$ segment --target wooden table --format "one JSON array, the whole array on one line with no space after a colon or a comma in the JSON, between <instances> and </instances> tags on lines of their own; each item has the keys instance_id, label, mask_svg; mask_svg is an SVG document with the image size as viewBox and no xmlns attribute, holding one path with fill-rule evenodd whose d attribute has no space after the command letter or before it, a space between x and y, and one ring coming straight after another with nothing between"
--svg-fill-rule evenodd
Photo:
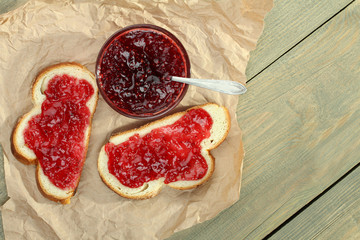
<instances>
[{"instance_id":1,"label":"wooden table","mask_svg":"<svg viewBox=\"0 0 360 240\"><path fill-rule=\"evenodd\" d=\"M214 219L173 235L170 239L259 239L263 238L278 239L360 239L360 68L360 1L340 0L335 1L293 0L275 0L275 6L267 16L264 32L259 41L256 50L252 52L247 70L248 84L248 93L240 98L238 109L238 120L244 132L244 146L246 151L240 200ZM3 0L0 13L7 11L23 3L25 0L15 1ZM1 200L7 199L3 181L1 182Z\"/></svg>"}]
</instances>

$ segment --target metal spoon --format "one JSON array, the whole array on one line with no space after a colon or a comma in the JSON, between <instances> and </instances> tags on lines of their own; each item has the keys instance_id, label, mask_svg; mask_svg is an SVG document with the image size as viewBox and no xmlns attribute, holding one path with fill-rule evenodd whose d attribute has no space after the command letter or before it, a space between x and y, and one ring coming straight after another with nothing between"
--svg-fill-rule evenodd
<instances>
[{"instance_id":1,"label":"metal spoon","mask_svg":"<svg viewBox=\"0 0 360 240\"><path fill-rule=\"evenodd\" d=\"M247 90L245 86L240 83L234 81L226 80L219 80L201 79L185 78L172 76L171 79L173 81L184 83L204 88L223 93L227 94L236 95L244 94Z\"/></svg>"}]
</instances>

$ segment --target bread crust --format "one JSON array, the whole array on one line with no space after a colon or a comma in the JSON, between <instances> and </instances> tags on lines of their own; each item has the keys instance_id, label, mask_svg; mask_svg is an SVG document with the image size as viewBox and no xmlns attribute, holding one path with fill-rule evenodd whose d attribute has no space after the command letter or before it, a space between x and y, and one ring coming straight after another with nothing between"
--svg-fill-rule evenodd
<instances>
[{"instance_id":1,"label":"bread crust","mask_svg":"<svg viewBox=\"0 0 360 240\"><path fill-rule=\"evenodd\" d=\"M158 191L154 191L145 195L137 196L129 195L124 193L120 191L114 187L108 182L107 183L106 179L101 173L100 176L102 180L109 188L122 197L130 199L139 200L143 200L148 199L154 197L159 194L163 187L159 188Z\"/></svg>"},{"instance_id":2,"label":"bread crust","mask_svg":"<svg viewBox=\"0 0 360 240\"><path fill-rule=\"evenodd\" d=\"M52 201L57 202L64 204L69 204L70 202L71 197L74 195L75 191L73 191L73 193L70 197L62 199L54 197L54 196L47 192L43 186L42 185L40 179L39 181L40 169L40 164L37 164L35 174L37 186L42 195L48 199Z\"/></svg>"},{"instance_id":3,"label":"bread crust","mask_svg":"<svg viewBox=\"0 0 360 240\"><path fill-rule=\"evenodd\" d=\"M93 76L95 78L94 74L93 74L84 66L78 63L74 62L62 62L64 63L60 63L53 65L49 66L40 71L37 75L35 79L32 84L32 99L34 104L36 100L35 97L36 94L34 86L40 82L41 81L42 81L45 75L53 70L69 66L70 67L75 66L80 67L83 71L87 72ZM98 99L98 96L97 97Z\"/></svg>"},{"instance_id":4,"label":"bread crust","mask_svg":"<svg viewBox=\"0 0 360 240\"><path fill-rule=\"evenodd\" d=\"M15 132L17 131L18 127L19 126L21 121L22 121L23 117L22 117L18 119L16 126L13 130L11 136L11 149L12 153L16 159L26 165L33 165L37 164L37 160L34 161L22 155L18 149L17 145L15 143Z\"/></svg>"},{"instance_id":5,"label":"bread crust","mask_svg":"<svg viewBox=\"0 0 360 240\"><path fill-rule=\"evenodd\" d=\"M230 115L227 109L216 104L212 103L206 103L206 104L198 106L193 107L181 112L176 113L155 121L146 124L140 127L125 131L120 132L116 132L110 135L109 143L112 138L127 134L134 134L140 131L148 128L152 129L152 126L156 126L158 124L173 118L177 118L177 119L181 117L191 110L205 107L211 105L215 105L223 109L225 114L225 117L227 124L225 131L220 139L215 144L208 148L205 148L209 158L208 171L204 178L197 180L196 184L191 185L187 186L172 186L170 182L169 184L162 183L161 187L150 192L142 195L135 195L127 194L122 191L114 186L108 181L106 176L102 173L100 165L101 157L100 158L101 153L100 152L98 163L98 171L100 176L102 180L108 187L119 195L126 198L131 199L146 199L151 198L159 194L164 185L180 190L186 190L195 188L203 184L209 180L212 175L214 171L215 164L215 160L210 151L215 148L219 146L225 139L229 132L230 128ZM164 124L159 127L165 126L168 124ZM148 184L147 182L143 184Z\"/></svg>"},{"instance_id":6,"label":"bread crust","mask_svg":"<svg viewBox=\"0 0 360 240\"><path fill-rule=\"evenodd\" d=\"M35 86L43 81L45 76L49 73L54 70L60 69L64 67L76 67L80 68L83 72L87 73L93 79L94 83L92 85L94 89L94 104L93 109L90 109L89 123L85 137L85 153L81 163L83 168L86 158L90 136L93 116L95 112L98 100L98 91L94 74L90 72L87 68L80 64L75 62L65 62L49 66L40 71L32 83L32 96L33 108L28 112L19 118L12 132L11 137L11 147L12 153L15 158L24 164L29 165L37 165L35 173L37 185L39 190L42 194L44 196L50 200L64 204L69 204L71 198L75 193L78 186L80 180L81 174L77 180L75 189L69 190L71 194L66 198L60 198L53 196L50 192L46 191L46 189L42 184L40 178L41 178L40 169L41 167L39 163L37 158L33 159L29 158L23 154L20 148L17 144L16 134L21 124L26 122L25 118L29 115L34 108L38 106L36 98L36 90Z\"/></svg>"}]
</instances>

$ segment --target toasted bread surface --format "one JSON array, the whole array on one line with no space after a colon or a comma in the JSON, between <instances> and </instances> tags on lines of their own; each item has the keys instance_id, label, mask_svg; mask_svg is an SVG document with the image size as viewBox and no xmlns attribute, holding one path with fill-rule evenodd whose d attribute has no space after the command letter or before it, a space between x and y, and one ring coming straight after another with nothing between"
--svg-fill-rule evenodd
<instances>
[{"instance_id":1,"label":"toasted bread surface","mask_svg":"<svg viewBox=\"0 0 360 240\"><path fill-rule=\"evenodd\" d=\"M89 122L85 131L83 145L85 150L84 159L79 163L82 169L85 160L91 129L91 121L96 108L98 97L98 90L95 77L87 68L77 63L72 63L66 62L53 65L42 70L35 79L32 86L32 100L34 107L27 113L20 117L16 125L13 130L11 138L11 146L13 154L18 160L25 164L36 164L36 176L37 184L41 193L50 200L66 204L70 203L70 199L74 194L80 180L80 176L76 179L76 183L74 188L63 189L56 187L44 173L34 151L25 144L24 133L28 125L28 122L35 116L41 113L41 106L46 98L44 92L47 88L49 82L54 76L66 74L73 77L86 80L91 85L95 92L85 104L89 108L90 112Z\"/></svg>"},{"instance_id":2,"label":"toasted bread surface","mask_svg":"<svg viewBox=\"0 0 360 240\"><path fill-rule=\"evenodd\" d=\"M213 124L210 130L210 137L201 141L201 154L207 162L208 169L204 177L198 180L184 181L178 181L167 184L164 183L164 178L160 178L149 182L144 183L141 187L136 188L132 188L125 186L113 175L109 172L108 165L108 161L109 159L105 150L105 144L102 148L99 154L98 163L98 170L101 178L107 186L122 197L133 199L145 199L153 197L157 195L165 185L167 185L173 188L182 190L194 188L202 184L208 180L214 171L214 157L210 154L210 150L215 148L223 142L229 132L230 126L230 117L226 108L213 103L209 103L207 104L188 109L187 111L176 113L159 120L147 124L139 128L114 134L110 137L109 142L117 145L126 141L135 134L138 134L142 137L149 133L154 129L173 124L175 122L192 109L202 108L209 113L213 121Z\"/></svg>"}]
</instances>

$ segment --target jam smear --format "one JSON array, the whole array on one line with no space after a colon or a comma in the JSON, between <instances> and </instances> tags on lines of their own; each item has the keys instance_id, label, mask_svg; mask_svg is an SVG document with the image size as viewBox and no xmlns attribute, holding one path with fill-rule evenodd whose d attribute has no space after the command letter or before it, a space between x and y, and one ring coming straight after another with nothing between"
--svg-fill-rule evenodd
<instances>
[{"instance_id":1,"label":"jam smear","mask_svg":"<svg viewBox=\"0 0 360 240\"><path fill-rule=\"evenodd\" d=\"M167 107L177 100L183 91L186 84L170 81L170 76L187 77L186 61L179 47L171 38L160 32L150 29L132 29L116 37L110 45L106 48L97 72L100 87L111 102L121 111L131 115L150 115L158 112Z\"/></svg>"},{"instance_id":2,"label":"jam smear","mask_svg":"<svg viewBox=\"0 0 360 240\"><path fill-rule=\"evenodd\" d=\"M126 141L118 145L111 143L105 144L105 151L108 156L108 166L109 172L115 176L122 184L128 187L135 188L142 186L144 183L164 177L164 182L167 183L184 180L198 180L205 176L208 168L206 161L201 154L201 149L200 145L202 141L210 136L210 131L213 121L210 115L203 109L193 109L188 112L173 124L155 129L141 138L138 133L131 137Z\"/></svg>"},{"instance_id":3,"label":"jam smear","mask_svg":"<svg viewBox=\"0 0 360 240\"><path fill-rule=\"evenodd\" d=\"M24 133L25 144L33 150L42 168L44 173L54 185L62 189L75 188L78 177L80 176L86 151L84 145L85 131L89 123L91 114L89 109L86 105L87 102L94 93L93 87L86 80L80 79L65 74L55 76L49 81L48 86L44 93L46 98L41 107L41 114L32 117Z\"/></svg>"}]
</instances>

